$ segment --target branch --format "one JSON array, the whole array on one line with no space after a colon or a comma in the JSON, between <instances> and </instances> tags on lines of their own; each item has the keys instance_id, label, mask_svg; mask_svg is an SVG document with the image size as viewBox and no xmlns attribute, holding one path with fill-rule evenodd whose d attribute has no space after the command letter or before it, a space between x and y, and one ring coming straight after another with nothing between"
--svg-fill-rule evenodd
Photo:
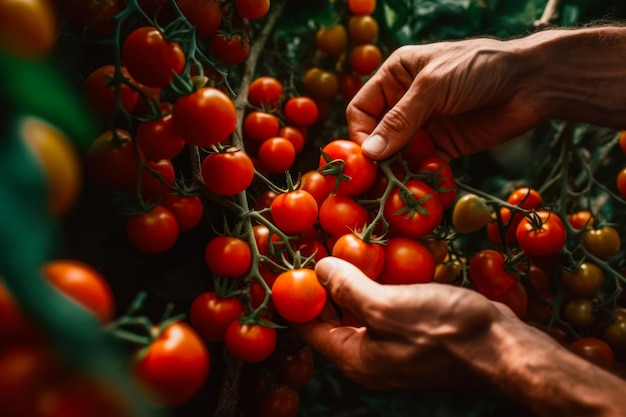
<instances>
[{"instance_id":1,"label":"branch","mask_svg":"<svg viewBox=\"0 0 626 417\"><path fill-rule=\"evenodd\" d=\"M548 0L541 17L533 23L536 29L543 29L553 25L559 15L559 6L560 0Z\"/></svg>"}]
</instances>

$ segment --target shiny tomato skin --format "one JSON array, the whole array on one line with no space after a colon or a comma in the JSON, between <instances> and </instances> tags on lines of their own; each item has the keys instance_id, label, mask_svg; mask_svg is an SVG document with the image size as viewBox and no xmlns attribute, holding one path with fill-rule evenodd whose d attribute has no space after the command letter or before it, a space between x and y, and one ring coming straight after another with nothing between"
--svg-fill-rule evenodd
<instances>
[{"instance_id":1,"label":"shiny tomato skin","mask_svg":"<svg viewBox=\"0 0 626 417\"><path fill-rule=\"evenodd\" d=\"M352 196L358 195L365 192L374 184L377 174L377 168L375 163L364 155L359 145L351 141L341 139L337 139L330 142L323 147L319 163L319 167L325 167L328 163L326 159L343 161L343 169L342 174L351 179L347 179L340 178L339 186L335 192L337 194ZM336 182L336 177L332 175L326 175L326 180L334 189Z\"/></svg>"},{"instance_id":2,"label":"shiny tomato skin","mask_svg":"<svg viewBox=\"0 0 626 417\"><path fill-rule=\"evenodd\" d=\"M319 220L321 228L328 233L333 236L339 237L353 230L361 230L370 218L368 210L364 207L358 204L354 198L347 196L334 194L328 197L322 204L319 209Z\"/></svg>"},{"instance_id":3,"label":"shiny tomato skin","mask_svg":"<svg viewBox=\"0 0 626 417\"><path fill-rule=\"evenodd\" d=\"M516 230L516 239L521 249L527 254L532 256L534 255L545 256L559 253L563 248L566 242L566 234L565 227L561 219L556 213L545 210L539 210L536 213L541 220L541 226L536 229L528 217L524 217L520 222Z\"/></svg>"},{"instance_id":4,"label":"shiny tomato skin","mask_svg":"<svg viewBox=\"0 0 626 417\"><path fill-rule=\"evenodd\" d=\"M235 357L245 362L250 363L260 362L266 359L272 354L276 347L277 337L275 329L261 324L243 324L240 320L236 320L229 325L226 333L224 342L227 350Z\"/></svg>"},{"instance_id":5,"label":"shiny tomato skin","mask_svg":"<svg viewBox=\"0 0 626 417\"><path fill-rule=\"evenodd\" d=\"M347 4L349 9L352 14L357 15L367 15L371 14L375 11L376 7L376 0L348 0Z\"/></svg>"},{"instance_id":6,"label":"shiny tomato skin","mask_svg":"<svg viewBox=\"0 0 626 417\"><path fill-rule=\"evenodd\" d=\"M64 294L90 311L95 315L102 324L109 322L114 317L115 311L115 302L112 289L110 285L104 276L92 266L81 261L69 259L57 259L46 263L42 268L42 274L47 281Z\"/></svg>"},{"instance_id":7,"label":"shiny tomato skin","mask_svg":"<svg viewBox=\"0 0 626 417\"><path fill-rule=\"evenodd\" d=\"M164 159L157 161L147 161L145 166L141 172L141 193L143 198L147 201L159 201L166 192L171 189L175 181L176 173L172 161L168 159ZM161 177L160 179L156 173L158 173ZM153 174L152 170L156 171Z\"/></svg>"},{"instance_id":8,"label":"shiny tomato skin","mask_svg":"<svg viewBox=\"0 0 626 417\"><path fill-rule=\"evenodd\" d=\"M162 206L156 206L147 212L128 217L126 221L126 235L132 245L139 250L145 253L157 253L166 251L174 245L178 239L179 231L178 224L175 217L169 210Z\"/></svg>"},{"instance_id":9,"label":"shiny tomato skin","mask_svg":"<svg viewBox=\"0 0 626 417\"><path fill-rule=\"evenodd\" d=\"M188 144L206 147L222 142L230 136L234 130L236 122L236 110L233 102L226 94L219 90L211 87L203 87L190 94L181 97L174 103L172 114L174 121L174 128L178 133Z\"/></svg>"},{"instance_id":10,"label":"shiny tomato skin","mask_svg":"<svg viewBox=\"0 0 626 417\"><path fill-rule=\"evenodd\" d=\"M567 214L567 219L573 228L577 230L580 230L584 228L588 228L592 227L594 223L594 219L593 215L590 211L586 210L580 210L575 212Z\"/></svg>"},{"instance_id":11,"label":"shiny tomato skin","mask_svg":"<svg viewBox=\"0 0 626 417\"><path fill-rule=\"evenodd\" d=\"M435 269L436 265L433 257L423 244L413 239L402 237L389 239L384 249L385 257L384 267L380 276L381 280L386 284L402 285L409 284L427 283L433 281L435 273Z\"/></svg>"},{"instance_id":12,"label":"shiny tomato skin","mask_svg":"<svg viewBox=\"0 0 626 417\"><path fill-rule=\"evenodd\" d=\"M541 205L543 201L541 194L536 190L530 187L519 187L509 194L506 201L510 204L515 205L528 210L538 209Z\"/></svg>"},{"instance_id":13,"label":"shiny tomato skin","mask_svg":"<svg viewBox=\"0 0 626 417\"><path fill-rule=\"evenodd\" d=\"M246 274L249 270L252 264L252 252L250 246L246 241L234 236L217 236L208 243L205 250L205 261L209 269L217 276L224 276L234 278L238 278Z\"/></svg>"},{"instance_id":14,"label":"shiny tomato skin","mask_svg":"<svg viewBox=\"0 0 626 417\"><path fill-rule=\"evenodd\" d=\"M379 47L372 43L367 43L354 46L349 53L349 60L351 68L356 74L364 76L372 74L378 67L382 61L383 56Z\"/></svg>"},{"instance_id":15,"label":"shiny tomato skin","mask_svg":"<svg viewBox=\"0 0 626 417\"><path fill-rule=\"evenodd\" d=\"M356 45L362 44L373 43L376 39L378 35L378 24L375 18L370 15L361 15L359 16L351 16L348 22L348 32L351 42Z\"/></svg>"},{"instance_id":16,"label":"shiny tomato skin","mask_svg":"<svg viewBox=\"0 0 626 417\"><path fill-rule=\"evenodd\" d=\"M413 212L400 212L406 208L406 203L402 200L402 194L400 188L396 187L392 190L384 207L384 216L389 224L391 229L400 234L417 239L425 236L435 230L440 224L443 218L443 208L438 193L420 180L409 180L406 184L414 199L419 208Z\"/></svg>"},{"instance_id":17,"label":"shiny tomato skin","mask_svg":"<svg viewBox=\"0 0 626 417\"><path fill-rule=\"evenodd\" d=\"M211 46L211 50L215 58L228 65L236 65L245 61L249 55L250 47L250 43L246 36L236 35L228 36L224 34L219 34L212 38Z\"/></svg>"},{"instance_id":18,"label":"shiny tomato skin","mask_svg":"<svg viewBox=\"0 0 626 417\"><path fill-rule=\"evenodd\" d=\"M277 136L282 137L290 141L293 145L296 153L299 153L303 148L306 141L306 137L303 129L298 128L291 126L284 126L278 132Z\"/></svg>"},{"instance_id":19,"label":"shiny tomato skin","mask_svg":"<svg viewBox=\"0 0 626 417\"><path fill-rule=\"evenodd\" d=\"M595 337L584 337L569 344L569 349L576 354L592 363L612 372L615 368L615 355L612 348L605 342Z\"/></svg>"},{"instance_id":20,"label":"shiny tomato skin","mask_svg":"<svg viewBox=\"0 0 626 417\"><path fill-rule=\"evenodd\" d=\"M270 208L273 220L277 227L284 232L289 234L293 234L305 231L314 225L318 216L318 208L317 203L311 194L303 190L296 190L278 195L271 203Z\"/></svg>"},{"instance_id":21,"label":"shiny tomato skin","mask_svg":"<svg viewBox=\"0 0 626 417\"><path fill-rule=\"evenodd\" d=\"M491 299L500 299L507 296L514 290L518 280L517 275L504 269L504 256L501 252L491 249L486 249L479 252L471 258L469 271L473 284L479 292Z\"/></svg>"},{"instance_id":22,"label":"shiny tomato skin","mask_svg":"<svg viewBox=\"0 0 626 417\"><path fill-rule=\"evenodd\" d=\"M176 219L179 227L179 231L189 231L196 227L202 218L204 210L204 205L202 201L198 196L192 195L178 195L170 193L166 193L163 198L162 203L166 208L170 210Z\"/></svg>"},{"instance_id":23,"label":"shiny tomato skin","mask_svg":"<svg viewBox=\"0 0 626 417\"><path fill-rule=\"evenodd\" d=\"M318 107L314 100L306 96L292 97L286 102L283 109L283 113L286 119L293 125L299 127L308 127L314 124L318 117Z\"/></svg>"},{"instance_id":24,"label":"shiny tomato skin","mask_svg":"<svg viewBox=\"0 0 626 417\"><path fill-rule=\"evenodd\" d=\"M326 302L326 290L319 282L315 273L312 269L301 268L286 271L280 274L276 279L272 287L272 300L277 312L289 322L298 323L303 323L314 319L322 310Z\"/></svg>"},{"instance_id":25,"label":"shiny tomato skin","mask_svg":"<svg viewBox=\"0 0 626 417\"><path fill-rule=\"evenodd\" d=\"M597 291L601 288L604 282L604 273L599 266L591 262L583 262L572 272L563 271L561 274L561 278L563 289L569 294L580 297L592 298L596 296Z\"/></svg>"},{"instance_id":26,"label":"shiny tomato skin","mask_svg":"<svg viewBox=\"0 0 626 417\"><path fill-rule=\"evenodd\" d=\"M264 169L271 174L280 174L290 169L295 162L296 154L295 148L289 140L281 137L273 137L264 141L259 148L258 153L259 162Z\"/></svg>"},{"instance_id":27,"label":"shiny tomato skin","mask_svg":"<svg viewBox=\"0 0 626 417\"><path fill-rule=\"evenodd\" d=\"M216 293L212 291L208 291L200 294L193 300L190 310L190 317L191 325L196 331L205 341L214 342L223 342L228 326L242 315L243 311L243 304L241 300L235 297L225 298L221 297Z\"/></svg>"},{"instance_id":28,"label":"shiny tomato skin","mask_svg":"<svg viewBox=\"0 0 626 417\"><path fill-rule=\"evenodd\" d=\"M256 142L261 143L267 139L277 136L280 128L280 123L277 117L273 114L262 111L254 111L247 114L244 119L243 128L243 132L246 138Z\"/></svg>"},{"instance_id":29,"label":"shiny tomato skin","mask_svg":"<svg viewBox=\"0 0 626 417\"><path fill-rule=\"evenodd\" d=\"M135 137L137 144L142 150L146 158L153 160L169 159L173 158L179 154L185 146L185 142L175 130L171 111L158 119L143 122L138 125Z\"/></svg>"},{"instance_id":30,"label":"shiny tomato skin","mask_svg":"<svg viewBox=\"0 0 626 417\"><path fill-rule=\"evenodd\" d=\"M457 195L457 188L455 179L450 165L439 157L434 156L426 159L420 164L419 174L424 174L428 173L428 177L424 181L428 184L439 194L440 200L444 209L450 208L455 203Z\"/></svg>"},{"instance_id":31,"label":"shiny tomato skin","mask_svg":"<svg viewBox=\"0 0 626 417\"><path fill-rule=\"evenodd\" d=\"M115 65L103 65L92 71L83 82L83 93L87 105L94 115L100 120L108 120L116 111L117 104L116 91L116 87L110 84L115 72ZM125 83L119 84L119 99L120 107L126 111L131 112L137 103L140 95ZM120 67L121 76L125 78L129 83L134 81L125 67Z\"/></svg>"},{"instance_id":32,"label":"shiny tomato skin","mask_svg":"<svg viewBox=\"0 0 626 417\"><path fill-rule=\"evenodd\" d=\"M97 138L88 149L85 162L86 166L86 172L89 179L98 186L116 188L131 188L136 184L137 172L137 158L142 157L141 155L136 155L132 142L131 134L125 130L117 129L114 136L113 131L107 131Z\"/></svg>"},{"instance_id":33,"label":"shiny tomato skin","mask_svg":"<svg viewBox=\"0 0 626 417\"><path fill-rule=\"evenodd\" d=\"M147 348L141 350L134 356L133 373L142 387L143 385L159 405L174 406L187 402L200 388L204 383L208 375L210 367L210 355L204 343L192 327L181 321L176 321L167 325L150 344Z\"/></svg>"},{"instance_id":34,"label":"shiny tomato skin","mask_svg":"<svg viewBox=\"0 0 626 417\"><path fill-rule=\"evenodd\" d=\"M261 76L252 81L249 87L248 100L251 105L255 107L262 108L265 106L272 108L276 108L283 94L283 85L278 79L268 76Z\"/></svg>"},{"instance_id":35,"label":"shiny tomato skin","mask_svg":"<svg viewBox=\"0 0 626 417\"><path fill-rule=\"evenodd\" d=\"M301 178L300 183L300 189L308 192L314 197L319 207L328 198L334 188L318 170L312 170L304 173Z\"/></svg>"},{"instance_id":36,"label":"shiny tomato skin","mask_svg":"<svg viewBox=\"0 0 626 417\"><path fill-rule=\"evenodd\" d=\"M254 179L254 165L248 154L243 151L236 148L229 148L225 152L219 153L209 153L202 162L202 174L205 184L210 191L221 196L233 196L242 192L248 188Z\"/></svg>"},{"instance_id":37,"label":"shiny tomato skin","mask_svg":"<svg viewBox=\"0 0 626 417\"><path fill-rule=\"evenodd\" d=\"M382 244L374 242L366 242L356 235L352 233L346 233L337 240L333 246L332 251L332 256L345 260L356 266L367 276L373 280L377 279L381 273L386 262L385 249Z\"/></svg>"},{"instance_id":38,"label":"shiny tomato skin","mask_svg":"<svg viewBox=\"0 0 626 417\"><path fill-rule=\"evenodd\" d=\"M184 51L178 43L167 40L157 28L149 26L144 26L133 30L126 38L123 43L121 52L123 62L131 76L138 82L146 86L164 88L168 86L174 79L174 74L181 74L185 66L185 58Z\"/></svg>"},{"instance_id":39,"label":"shiny tomato skin","mask_svg":"<svg viewBox=\"0 0 626 417\"><path fill-rule=\"evenodd\" d=\"M219 0L177 0L177 4L183 14L187 19L196 29L196 36L201 39L209 39L216 35L222 19L222 15Z\"/></svg>"},{"instance_id":40,"label":"shiny tomato skin","mask_svg":"<svg viewBox=\"0 0 626 417\"><path fill-rule=\"evenodd\" d=\"M270 6L270 0L235 0L235 9L240 16L245 19L252 20L260 19L266 15L269 10Z\"/></svg>"},{"instance_id":41,"label":"shiny tomato skin","mask_svg":"<svg viewBox=\"0 0 626 417\"><path fill-rule=\"evenodd\" d=\"M583 247L591 253L601 259L606 260L617 253L621 246L621 239L619 234L615 228L611 226L604 226L597 228L589 229L584 232L582 243Z\"/></svg>"}]
</instances>

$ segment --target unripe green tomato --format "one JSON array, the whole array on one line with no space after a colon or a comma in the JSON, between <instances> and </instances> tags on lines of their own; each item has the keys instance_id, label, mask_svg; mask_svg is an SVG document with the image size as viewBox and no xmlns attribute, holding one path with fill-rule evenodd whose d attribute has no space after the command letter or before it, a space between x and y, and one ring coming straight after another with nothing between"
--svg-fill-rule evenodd
<instances>
[{"instance_id":1,"label":"unripe green tomato","mask_svg":"<svg viewBox=\"0 0 626 417\"><path fill-rule=\"evenodd\" d=\"M455 204L452 215L452 222L457 232L462 233L472 233L486 226L490 219L491 211L489 207L482 198L474 194L464 194Z\"/></svg>"}]
</instances>

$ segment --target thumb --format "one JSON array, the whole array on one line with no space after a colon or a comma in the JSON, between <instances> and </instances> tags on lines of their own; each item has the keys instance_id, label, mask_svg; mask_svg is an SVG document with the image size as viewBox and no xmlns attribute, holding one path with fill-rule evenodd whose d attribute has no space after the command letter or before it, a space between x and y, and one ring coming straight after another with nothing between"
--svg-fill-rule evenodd
<instances>
[{"instance_id":1,"label":"thumb","mask_svg":"<svg viewBox=\"0 0 626 417\"><path fill-rule=\"evenodd\" d=\"M416 79L408 90L395 105L388 110L374 129L369 137L362 143L361 147L364 154L374 160L381 160L391 156L402 149L413 137L425 121L430 115L430 107L427 100L418 98L417 90Z\"/></svg>"},{"instance_id":2,"label":"thumb","mask_svg":"<svg viewBox=\"0 0 626 417\"><path fill-rule=\"evenodd\" d=\"M335 257L325 257L318 262L315 267L315 271L319 280L326 288L328 293L334 301L343 307L350 310L359 317L363 317L369 305L373 302L378 301L382 286L368 277L359 269L351 263Z\"/></svg>"}]
</instances>

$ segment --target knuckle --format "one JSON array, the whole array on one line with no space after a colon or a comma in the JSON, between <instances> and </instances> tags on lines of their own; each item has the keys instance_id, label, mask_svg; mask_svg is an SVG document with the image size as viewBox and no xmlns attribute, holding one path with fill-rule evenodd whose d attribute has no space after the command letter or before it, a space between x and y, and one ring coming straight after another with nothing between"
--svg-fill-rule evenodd
<instances>
[{"instance_id":1,"label":"knuckle","mask_svg":"<svg viewBox=\"0 0 626 417\"><path fill-rule=\"evenodd\" d=\"M404 111L396 106L390 109L385 115L383 119L383 125L385 130L393 132L403 132L409 130L411 124L407 116Z\"/></svg>"}]
</instances>

